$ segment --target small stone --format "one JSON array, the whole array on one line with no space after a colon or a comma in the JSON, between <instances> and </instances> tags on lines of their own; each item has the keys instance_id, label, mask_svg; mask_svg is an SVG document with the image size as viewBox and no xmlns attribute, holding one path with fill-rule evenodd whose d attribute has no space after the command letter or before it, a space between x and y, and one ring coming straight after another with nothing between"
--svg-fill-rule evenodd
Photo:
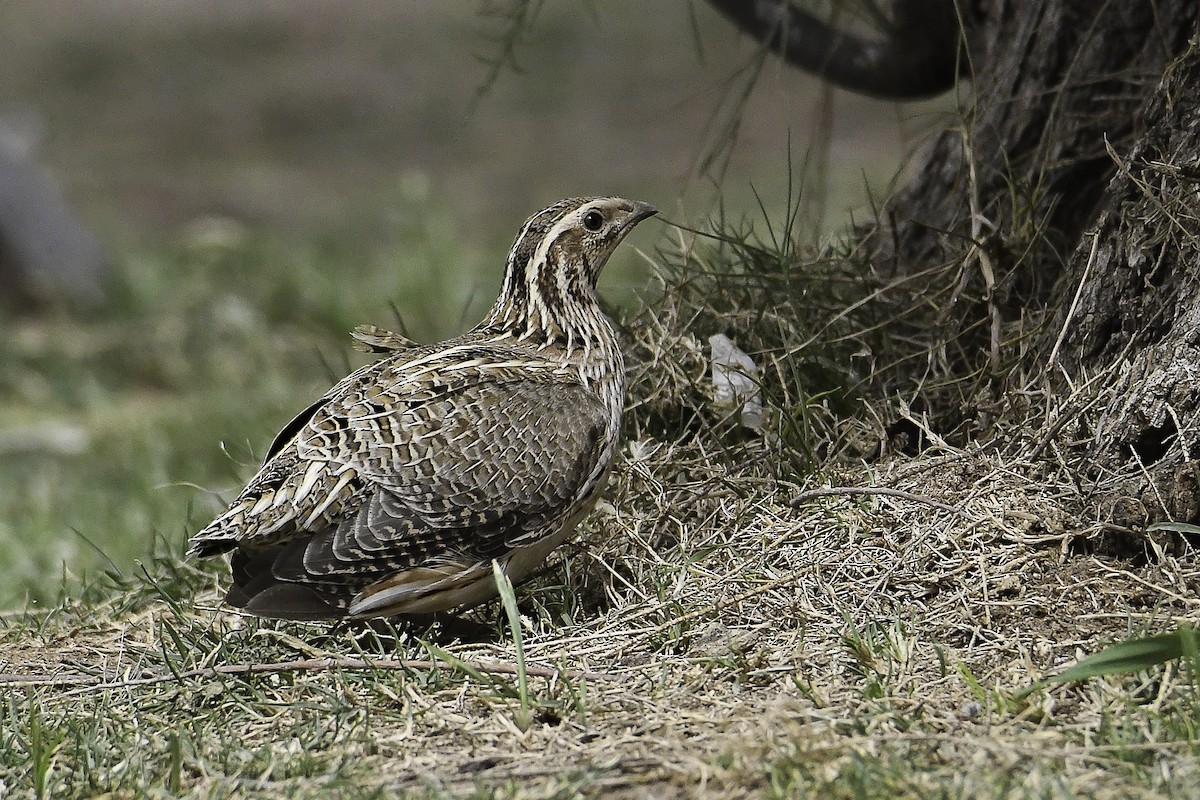
<instances>
[{"instance_id":1,"label":"small stone","mask_svg":"<svg viewBox=\"0 0 1200 800\"><path fill-rule=\"evenodd\" d=\"M984 708L982 704L975 700L964 702L959 710L958 715L961 719L970 720L980 717L984 713Z\"/></svg>"}]
</instances>

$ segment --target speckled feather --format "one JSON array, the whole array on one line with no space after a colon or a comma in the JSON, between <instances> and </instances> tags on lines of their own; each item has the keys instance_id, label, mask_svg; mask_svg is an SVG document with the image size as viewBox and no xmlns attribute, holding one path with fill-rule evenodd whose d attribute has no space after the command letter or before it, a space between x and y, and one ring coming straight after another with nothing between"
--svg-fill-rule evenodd
<instances>
[{"instance_id":1,"label":"speckled feather","mask_svg":"<svg viewBox=\"0 0 1200 800\"><path fill-rule=\"evenodd\" d=\"M265 616L311 618L419 613L471 605L495 595L490 562L497 559L515 582L528 575L569 533L595 500L606 479L615 452L624 392L624 368L614 333L595 302L595 279L612 251L634 225L655 212L650 206L615 197L565 200L527 219L510 252L502 291L488 318L465 335L437 345L417 345L401 335L365 325L354 336L383 357L347 376L288 425L271 446L266 463L226 511L191 539L191 553L205 557L232 550L230 603Z\"/></svg>"}]
</instances>

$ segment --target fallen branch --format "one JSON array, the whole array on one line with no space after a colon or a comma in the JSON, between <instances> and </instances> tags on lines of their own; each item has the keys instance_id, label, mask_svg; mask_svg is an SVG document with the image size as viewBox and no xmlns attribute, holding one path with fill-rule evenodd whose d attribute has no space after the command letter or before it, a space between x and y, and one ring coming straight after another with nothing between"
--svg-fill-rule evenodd
<instances>
[{"instance_id":1,"label":"fallen branch","mask_svg":"<svg viewBox=\"0 0 1200 800\"><path fill-rule=\"evenodd\" d=\"M435 660L370 660L358 658L317 658L293 661L245 664L228 664L205 668L197 668L176 673L106 682L102 677L87 675L0 674L0 686L10 687L33 686L79 686L67 695L90 691L137 687L190 679L306 671L313 672L339 670L377 670L384 671L433 670L456 671L462 668L458 665ZM614 676L586 671L569 671L537 666L526 666L526 675L549 679L564 677L576 680L613 680ZM517 675L517 665L500 662L466 662L466 667L487 674Z\"/></svg>"}]
</instances>

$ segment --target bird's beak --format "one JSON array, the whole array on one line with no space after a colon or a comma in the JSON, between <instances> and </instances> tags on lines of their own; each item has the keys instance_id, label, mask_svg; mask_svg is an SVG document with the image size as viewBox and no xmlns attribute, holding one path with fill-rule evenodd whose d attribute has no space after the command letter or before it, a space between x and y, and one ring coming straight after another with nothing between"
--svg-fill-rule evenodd
<instances>
[{"instance_id":1,"label":"bird's beak","mask_svg":"<svg viewBox=\"0 0 1200 800\"><path fill-rule=\"evenodd\" d=\"M634 203L634 207L631 215L625 227L629 229L646 219L657 214L658 210L653 206L647 203L638 201Z\"/></svg>"}]
</instances>

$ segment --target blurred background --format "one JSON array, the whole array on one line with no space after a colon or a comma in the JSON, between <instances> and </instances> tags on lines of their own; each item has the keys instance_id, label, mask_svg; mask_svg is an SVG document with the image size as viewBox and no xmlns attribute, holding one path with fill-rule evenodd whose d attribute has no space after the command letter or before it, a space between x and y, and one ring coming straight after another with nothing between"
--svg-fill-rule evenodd
<instances>
[{"instance_id":1,"label":"blurred background","mask_svg":"<svg viewBox=\"0 0 1200 800\"><path fill-rule=\"evenodd\" d=\"M278 427L366 357L352 351L346 332L356 324L403 325L417 340L441 339L471 326L492 303L509 243L528 214L564 196L613 193L654 202L668 220L701 227L718 212L765 230L767 217L779 223L803 184L802 231L830 238L884 197L916 145L946 120L947 100L901 106L836 92L768 57L701 1L544 3L516 35L507 2L312 0L21 0L0 4L0 143L33 164L103 246L109 271L102 301L68 302L71 287L31 305L0 288L0 610L44 603L103 573L126 576L153 553L173 553L247 480ZM600 287L615 307L634 307L653 286L655 250L680 239L666 224L644 225L614 259Z\"/></svg>"}]
</instances>

